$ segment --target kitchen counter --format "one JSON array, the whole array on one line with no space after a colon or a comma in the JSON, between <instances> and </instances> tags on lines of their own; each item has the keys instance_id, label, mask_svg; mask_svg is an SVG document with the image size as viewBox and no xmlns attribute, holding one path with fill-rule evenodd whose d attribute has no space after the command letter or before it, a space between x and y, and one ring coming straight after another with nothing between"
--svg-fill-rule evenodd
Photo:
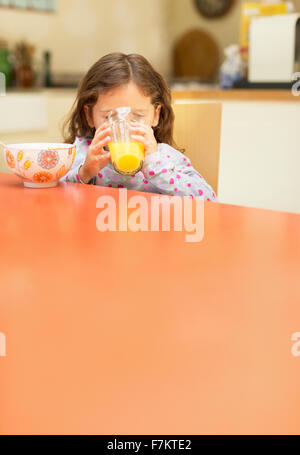
<instances>
[{"instance_id":1,"label":"kitchen counter","mask_svg":"<svg viewBox=\"0 0 300 455\"><path fill-rule=\"evenodd\" d=\"M294 96L290 90L271 90L259 89L261 90L253 89L213 89L211 90L172 90L172 96L173 100L207 100L230 101L274 101L295 102L300 101L300 91L298 96Z\"/></svg>"},{"instance_id":2,"label":"kitchen counter","mask_svg":"<svg viewBox=\"0 0 300 455\"><path fill-rule=\"evenodd\" d=\"M295 102L300 101L300 91L298 96L294 96L290 90L277 89L279 90L271 89L221 89L214 86L212 88L207 88L196 90L178 90L176 89L172 90L172 96L173 100L202 100L247 101L290 101ZM73 87L56 87L52 88L41 88L21 89L15 88L7 90L7 97L11 94L45 93L49 95L53 94L57 95L72 94L72 92L76 93L77 89Z\"/></svg>"}]
</instances>

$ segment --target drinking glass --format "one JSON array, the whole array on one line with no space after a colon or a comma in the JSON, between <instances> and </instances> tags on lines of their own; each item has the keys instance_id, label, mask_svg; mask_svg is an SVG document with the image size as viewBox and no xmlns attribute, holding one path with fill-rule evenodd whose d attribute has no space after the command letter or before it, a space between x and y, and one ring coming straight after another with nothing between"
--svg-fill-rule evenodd
<instances>
[{"instance_id":1,"label":"drinking glass","mask_svg":"<svg viewBox=\"0 0 300 455\"><path fill-rule=\"evenodd\" d=\"M111 141L108 145L111 156L111 160L114 168L117 172L123 175L133 175L140 171L142 168L145 155L144 146L142 143L138 142L131 138L130 129L130 123L134 118L134 114L130 107L119 107L109 112L108 118L111 129Z\"/></svg>"}]
</instances>

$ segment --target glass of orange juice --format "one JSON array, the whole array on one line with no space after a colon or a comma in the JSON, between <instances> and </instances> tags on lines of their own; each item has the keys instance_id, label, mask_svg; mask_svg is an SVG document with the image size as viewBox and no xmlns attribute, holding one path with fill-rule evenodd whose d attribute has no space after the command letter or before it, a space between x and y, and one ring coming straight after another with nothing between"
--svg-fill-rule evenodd
<instances>
[{"instance_id":1,"label":"glass of orange juice","mask_svg":"<svg viewBox=\"0 0 300 455\"><path fill-rule=\"evenodd\" d=\"M129 129L132 118L132 112L130 107L120 107L110 111L108 117L111 130L111 141L108 145L111 156L111 160L114 168L117 172L123 175L131 175L136 173L142 169L145 153L143 144L134 140L131 138Z\"/></svg>"}]
</instances>

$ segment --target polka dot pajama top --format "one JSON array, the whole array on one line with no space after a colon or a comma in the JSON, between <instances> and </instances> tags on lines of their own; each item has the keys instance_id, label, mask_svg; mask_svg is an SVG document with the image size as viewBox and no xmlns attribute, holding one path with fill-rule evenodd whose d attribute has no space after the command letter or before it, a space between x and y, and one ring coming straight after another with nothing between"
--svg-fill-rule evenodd
<instances>
[{"instance_id":1,"label":"polka dot pajama top","mask_svg":"<svg viewBox=\"0 0 300 455\"><path fill-rule=\"evenodd\" d=\"M169 145L164 143L158 143L158 151L146 156L144 161L143 170L132 176L125 176L121 175L115 171L111 163L108 163L89 183L102 186L118 188L125 188L140 191L170 195L177 195L183 197L188 197L216 201L216 196L212 188L205 180L192 166L190 161L186 156ZM91 139L76 137L74 144L76 147L76 155L73 165L71 169L62 180L69 182L83 183L78 174L79 169L84 163L89 146L91 143Z\"/></svg>"}]
</instances>

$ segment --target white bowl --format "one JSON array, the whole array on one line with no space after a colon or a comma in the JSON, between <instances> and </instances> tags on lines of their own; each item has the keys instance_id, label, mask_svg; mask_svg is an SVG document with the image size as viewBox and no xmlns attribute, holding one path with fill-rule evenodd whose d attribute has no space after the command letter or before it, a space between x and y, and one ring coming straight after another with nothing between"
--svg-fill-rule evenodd
<instances>
[{"instance_id":1,"label":"white bowl","mask_svg":"<svg viewBox=\"0 0 300 455\"><path fill-rule=\"evenodd\" d=\"M10 171L22 178L25 187L36 188L47 188L57 186L58 182L70 169L75 158L76 146L72 144L54 143L21 143L19 144L8 144L4 149L4 156L6 164Z\"/></svg>"}]
</instances>

